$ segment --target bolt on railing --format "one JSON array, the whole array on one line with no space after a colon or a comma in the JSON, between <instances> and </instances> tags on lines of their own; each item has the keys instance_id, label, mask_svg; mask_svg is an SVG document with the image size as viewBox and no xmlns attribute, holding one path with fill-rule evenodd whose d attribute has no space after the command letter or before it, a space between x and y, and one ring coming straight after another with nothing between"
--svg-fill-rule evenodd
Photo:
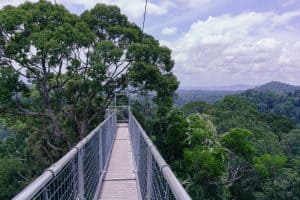
<instances>
[{"instance_id":1,"label":"bolt on railing","mask_svg":"<svg viewBox=\"0 0 300 200\"><path fill-rule=\"evenodd\" d=\"M91 200L97 198L104 178L104 173L107 168L108 162L111 152L117 129L117 113L113 112L96 128L87 136L82 140L63 157L49 168L40 176L16 196L12 200L70 200Z\"/></svg>"},{"instance_id":2,"label":"bolt on railing","mask_svg":"<svg viewBox=\"0 0 300 200\"><path fill-rule=\"evenodd\" d=\"M174 199L179 200L189 200L191 199L185 190L172 171L169 165L165 161L151 140L147 135L139 123L131 112L129 110L129 133L130 133L133 150L134 157L134 162L137 175L137 182L139 191L140 199L147 200L170 200Z\"/></svg>"}]
</instances>

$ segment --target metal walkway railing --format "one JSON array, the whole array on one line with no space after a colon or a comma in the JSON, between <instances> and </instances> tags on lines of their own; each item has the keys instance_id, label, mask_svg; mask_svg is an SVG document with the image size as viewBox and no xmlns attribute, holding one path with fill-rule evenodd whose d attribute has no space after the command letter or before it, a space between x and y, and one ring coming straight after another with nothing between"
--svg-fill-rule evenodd
<instances>
[{"instance_id":1,"label":"metal walkway railing","mask_svg":"<svg viewBox=\"0 0 300 200\"><path fill-rule=\"evenodd\" d=\"M176 177L175 176L170 167L165 161L151 140L147 135L132 113L129 110L129 133L130 133L133 146L134 156L135 165L136 165L138 184L138 188L140 192L140 199L150 200L170 200L174 199L181 200L187 200L191 199Z\"/></svg>"},{"instance_id":2,"label":"metal walkway railing","mask_svg":"<svg viewBox=\"0 0 300 200\"><path fill-rule=\"evenodd\" d=\"M40 176L15 197L12 200L90 200L98 198L111 153L117 130L117 111L114 111L95 129L85 138L81 141L61 159L49 168ZM129 130L133 151L133 157L135 166L136 176L139 194L139 199L144 200L167 200L172 199L189 200L190 198L167 164L135 118L132 113L128 111Z\"/></svg>"},{"instance_id":3,"label":"metal walkway railing","mask_svg":"<svg viewBox=\"0 0 300 200\"><path fill-rule=\"evenodd\" d=\"M57 162L49 168L40 176L15 197L12 199L17 200L82 200L84 199L89 200L98 195L110 154L116 131L117 126L116 111L109 116L94 130L63 157Z\"/></svg>"}]
</instances>

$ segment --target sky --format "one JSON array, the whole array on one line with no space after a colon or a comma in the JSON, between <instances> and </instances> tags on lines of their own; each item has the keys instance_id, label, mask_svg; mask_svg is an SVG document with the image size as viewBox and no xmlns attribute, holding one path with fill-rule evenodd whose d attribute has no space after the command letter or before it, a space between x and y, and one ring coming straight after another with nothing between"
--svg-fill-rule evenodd
<instances>
[{"instance_id":1,"label":"sky","mask_svg":"<svg viewBox=\"0 0 300 200\"><path fill-rule=\"evenodd\" d=\"M172 49L172 56L176 63L173 71L177 76L183 87L203 87L237 85L241 84L252 85L257 85L272 81L281 81L291 84L300 85L300 0L149 0L145 27L145 31L159 40L161 45L165 45ZM72 12L78 14L93 7L97 3L104 3L120 6L122 13L127 15L130 20L138 25L142 24L145 1L141 0L56 0L58 4L63 4ZM16 5L24 2L24 0L0 0L0 8L7 4Z\"/></svg>"}]
</instances>

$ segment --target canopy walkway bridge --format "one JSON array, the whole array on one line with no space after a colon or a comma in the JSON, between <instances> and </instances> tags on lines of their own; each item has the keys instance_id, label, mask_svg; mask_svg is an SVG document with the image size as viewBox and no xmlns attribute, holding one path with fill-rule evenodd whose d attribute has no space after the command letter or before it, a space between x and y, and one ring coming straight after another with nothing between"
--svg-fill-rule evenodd
<instances>
[{"instance_id":1,"label":"canopy walkway bridge","mask_svg":"<svg viewBox=\"0 0 300 200\"><path fill-rule=\"evenodd\" d=\"M44 171L45 172L12 199L17 200L122 200L189 200L191 199L173 173L170 167L164 160L141 126L130 111L127 112L127 118L122 120L118 118L119 113L115 108L99 126L95 129L64 156L60 160Z\"/></svg>"}]
</instances>

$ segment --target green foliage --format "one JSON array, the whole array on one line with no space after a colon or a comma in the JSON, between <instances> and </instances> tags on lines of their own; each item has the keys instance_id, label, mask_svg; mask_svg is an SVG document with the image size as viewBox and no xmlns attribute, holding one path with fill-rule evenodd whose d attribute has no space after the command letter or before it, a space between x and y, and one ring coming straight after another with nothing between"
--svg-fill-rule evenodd
<instances>
[{"instance_id":1,"label":"green foliage","mask_svg":"<svg viewBox=\"0 0 300 200\"><path fill-rule=\"evenodd\" d=\"M262 177L261 182L262 183L261 188L263 192L259 191L256 191L255 194L256 199L286 199L299 199L300 195L299 190L300 177L299 176L299 171L286 167L288 161L286 156L281 156L275 155L266 154L255 158L255 167L258 172Z\"/></svg>"},{"instance_id":2,"label":"green foliage","mask_svg":"<svg viewBox=\"0 0 300 200\"><path fill-rule=\"evenodd\" d=\"M184 159L183 161L184 165L180 174L184 174L184 177L190 182L189 186L189 190L193 197L197 197L205 199L216 199L220 198L224 195L224 191L221 187L217 185L221 183L220 179L222 175L226 172L227 166L227 155L225 150L220 144L217 137L215 128L210 120L209 116L205 115L194 114L189 116L186 120L189 125L187 130L188 140L188 145L184 152Z\"/></svg>"},{"instance_id":3,"label":"green foliage","mask_svg":"<svg viewBox=\"0 0 300 200\"><path fill-rule=\"evenodd\" d=\"M263 112L273 113L280 116L284 116L289 118L297 122L298 124L300 121L300 100L299 102L300 95L299 90L296 90L288 92L282 92L278 93L270 91L265 91L249 90L245 92L240 95L245 98L251 102L257 105L258 105L259 110Z\"/></svg>"},{"instance_id":4,"label":"green foliage","mask_svg":"<svg viewBox=\"0 0 300 200\"><path fill-rule=\"evenodd\" d=\"M221 141L222 145L234 153L238 155L247 159L248 159L249 156L253 155L256 151L256 150L253 146L253 144L247 139L253 135L250 131L242 129L236 128L237 129L233 129L223 135L222 136Z\"/></svg>"},{"instance_id":5,"label":"green foliage","mask_svg":"<svg viewBox=\"0 0 300 200\"><path fill-rule=\"evenodd\" d=\"M216 142L214 136L215 138L216 131L214 126L211 122L208 116L204 115L194 114L195 115L191 115L186 119L189 125L189 129L187 130L189 145L190 146L192 147L200 145L212 145Z\"/></svg>"},{"instance_id":6,"label":"green foliage","mask_svg":"<svg viewBox=\"0 0 300 200\"><path fill-rule=\"evenodd\" d=\"M21 90L22 86L19 82L18 80L18 76L11 67L8 67L0 66L0 92L1 90L0 97L0 109L4 109L4 106L10 103L13 96L14 95Z\"/></svg>"},{"instance_id":7,"label":"green foliage","mask_svg":"<svg viewBox=\"0 0 300 200\"><path fill-rule=\"evenodd\" d=\"M0 158L0 189L1 187L0 199L10 199L12 198L14 194L18 192L20 188L24 187L26 180L22 180L23 175L21 175L26 173L26 169L21 161L15 158Z\"/></svg>"},{"instance_id":8,"label":"green foliage","mask_svg":"<svg viewBox=\"0 0 300 200\"><path fill-rule=\"evenodd\" d=\"M226 170L226 157L222 148L204 148L200 146L195 147L195 148L188 150L185 151L185 161L187 162L187 166L186 170L191 174L188 174L194 178L192 179L194 184L204 184L202 185L209 184L207 185L212 184L212 182L217 180Z\"/></svg>"},{"instance_id":9,"label":"green foliage","mask_svg":"<svg viewBox=\"0 0 300 200\"><path fill-rule=\"evenodd\" d=\"M269 126L272 132L278 136L280 140L283 138L285 138L287 133L296 128L296 126L295 122L290 119L286 117L280 116L273 114L265 113L263 113L261 114L263 119Z\"/></svg>"},{"instance_id":10,"label":"green foliage","mask_svg":"<svg viewBox=\"0 0 300 200\"><path fill-rule=\"evenodd\" d=\"M149 131L151 130L154 132L149 132L155 138L155 142L161 150L162 155L164 155L168 162L175 165L175 163L183 158L184 150L187 145L187 140L188 136L186 133L188 126L188 124L184 117L183 113L178 110L172 110L164 117L157 118L151 123L153 124L149 127Z\"/></svg>"},{"instance_id":11,"label":"green foliage","mask_svg":"<svg viewBox=\"0 0 300 200\"><path fill-rule=\"evenodd\" d=\"M166 47L161 46L152 36L142 33L139 27L129 22L126 16L121 13L119 7L100 4L79 16L72 14L62 6L54 5L47 1L41 0L36 3L27 2L17 7L8 6L0 10L0 127L10 134L0 141L0 199L9 199L41 171L60 157L80 139L86 135L103 117L105 109L109 106L116 92L129 88L136 97L133 111L145 127L166 159L183 182L193 199L239 199L243 200L258 199L300 199L300 193L300 137L300 131L292 120L299 121L300 112L299 91L293 90L288 93L278 93L250 90L239 96L226 97L213 105L209 105L203 102L195 102L185 105L181 110L171 109L174 95L179 83L172 72L174 62L171 57L171 51ZM205 93L210 95L210 102L232 93ZM195 91L180 94L190 99L198 100Z\"/></svg>"},{"instance_id":12,"label":"green foliage","mask_svg":"<svg viewBox=\"0 0 300 200\"><path fill-rule=\"evenodd\" d=\"M212 112L214 123L216 124L218 132L221 133L227 132L231 129L236 128L241 128L249 130L253 133L252 141L254 142L256 148L258 152L276 153L280 153L282 150L279 143L278 136L273 133L271 129L269 124L265 121L264 116L258 110L255 105L240 97L234 96L229 96L220 101L216 103ZM266 142L268 145L266 146Z\"/></svg>"},{"instance_id":13,"label":"green foliage","mask_svg":"<svg viewBox=\"0 0 300 200\"><path fill-rule=\"evenodd\" d=\"M209 104L213 104L218 101L222 99L226 96L237 94L241 93L237 91L224 91L204 90L190 90L178 89L176 92L176 96L174 100L175 105L181 107L187 104L194 102L201 101L205 102Z\"/></svg>"},{"instance_id":14,"label":"green foliage","mask_svg":"<svg viewBox=\"0 0 300 200\"><path fill-rule=\"evenodd\" d=\"M186 117L179 111L173 110L168 115L168 119L157 116L151 116L161 123L155 123L147 128L154 134L155 142L162 153L185 185L193 199L240 199L244 200L259 199L299 199L299 182L300 178L299 174L300 170L298 136L299 131L295 127L295 123L286 117L260 112L256 106L242 97L233 96L227 97L213 105L205 111L200 110L206 105L195 103L189 104L183 108L196 113ZM172 149L181 153L174 156L169 160ZM175 140L167 139L169 135L174 138L179 135L183 137ZM199 105L199 112L197 109Z\"/></svg>"},{"instance_id":15,"label":"green foliage","mask_svg":"<svg viewBox=\"0 0 300 200\"><path fill-rule=\"evenodd\" d=\"M255 106L247 101L241 98L233 96L228 96L223 99L215 104L212 114L214 117L214 121L217 125L217 130L222 133L227 132L231 129L234 128L238 127L247 129L252 130L254 131L255 127L260 126L264 126L261 122L257 124L258 120L255 120L259 117L259 113Z\"/></svg>"},{"instance_id":16,"label":"green foliage","mask_svg":"<svg viewBox=\"0 0 300 200\"><path fill-rule=\"evenodd\" d=\"M0 11L0 18L2 34L7 36L2 38L5 44L1 60L16 64L18 67L11 68L15 76L14 80L26 80L30 82L31 91L36 89L35 96L24 91L18 91L18 98L13 99L8 96L12 94L11 87L15 88L17 83L4 83L5 87L10 84L7 98L13 101L13 108L17 110L19 115L40 116L44 123L49 123L53 136L48 136L49 142L54 143L58 139L62 140L69 148L80 138L84 137L104 115L104 111L111 102L115 92L120 91L128 87L135 91L147 91L155 92L154 102L160 107L159 112L164 113L172 104L172 97L179 84L171 71L174 64L171 58L171 52L167 47L163 47L151 36L142 33L139 27L129 22L126 16L120 13L120 9L114 6L107 6L103 4L98 4L92 9L79 16L72 14L62 6L54 5L47 1L42 0L37 3L25 3L17 7L6 7Z\"/></svg>"},{"instance_id":17,"label":"green foliage","mask_svg":"<svg viewBox=\"0 0 300 200\"><path fill-rule=\"evenodd\" d=\"M200 101L196 101L194 102L188 103L183 106L182 109L182 110L186 116L188 116L192 114L200 113L200 114L204 113L208 113L211 108L212 107L208 104L204 102Z\"/></svg>"},{"instance_id":18,"label":"green foliage","mask_svg":"<svg viewBox=\"0 0 300 200\"><path fill-rule=\"evenodd\" d=\"M250 140L253 134L247 130L241 129L234 129L225 134L220 137L216 132L216 128L211 121L211 117L207 115L193 114L186 118L179 110L173 110L164 118L159 118L150 129L154 130L155 141L164 156L179 176L186 182L188 190L193 198L212 199L225 199L231 195L228 194L230 187L242 178L241 173L246 173L243 167L248 166L255 153L255 148ZM235 170L237 173L230 173Z\"/></svg>"},{"instance_id":19,"label":"green foliage","mask_svg":"<svg viewBox=\"0 0 300 200\"><path fill-rule=\"evenodd\" d=\"M300 129L295 129L289 132L289 133L285 135L281 142L284 147L284 150L288 156L293 157L300 156Z\"/></svg>"},{"instance_id":20,"label":"green foliage","mask_svg":"<svg viewBox=\"0 0 300 200\"><path fill-rule=\"evenodd\" d=\"M273 176L281 170L285 164L287 160L287 158L283 156L274 156L269 154L265 154L260 157L255 158L254 160L255 164L255 167L258 172L265 177L269 177Z\"/></svg>"},{"instance_id":21,"label":"green foliage","mask_svg":"<svg viewBox=\"0 0 300 200\"><path fill-rule=\"evenodd\" d=\"M152 102L156 107L156 112L164 116L172 105L174 93L178 86L178 82L172 71L175 62L171 59L171 50L162 46L151 36L143 33L139 27L128 21L127 17L121 13L119 7L98 4L90 10L86 11L80 16L71 13L61 5L55 5L48 1L42 0L35 3L27 2L16 7L7 6L0 10L0 116L5 122L0 125L13 134L0 144L1 156L9 156L21 160L25 167L30 167L29 179L39 174L45 167L54 162L85 136L104 118L105 110L111 103L116 93L129 87L131 93L140 94L153 94ZM170 149L170 155L176 157L180 155L181 145L176 150ZM166 141L175 141L173 137L167 136ZM181 141L185 138L178 135L173 136Z\"/></svg>"}]
</instances>

